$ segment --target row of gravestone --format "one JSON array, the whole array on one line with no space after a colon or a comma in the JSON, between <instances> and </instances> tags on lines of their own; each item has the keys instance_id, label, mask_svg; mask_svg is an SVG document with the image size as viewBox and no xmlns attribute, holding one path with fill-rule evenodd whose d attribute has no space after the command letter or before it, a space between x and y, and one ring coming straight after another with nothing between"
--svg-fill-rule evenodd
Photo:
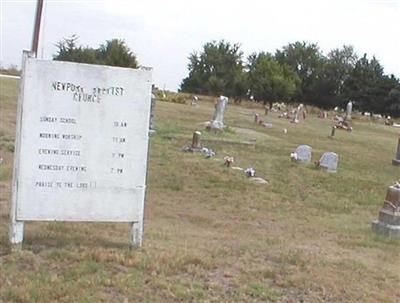
<instances>
[{"instance_id":1,"label":"row of gravestone","mask_svg":"<svg viewBox=\"0 0 400 303\"><path fill-rule=\"evenodd\" d=\"M325 152L317 164L318 166L327 170L327 172L336 172L339 160L339 158L337 154L333 152ZM312 147L307 145L301 145L296 148L295 155L294 159L300 163L309 164L311 163L312 155Z\"/></svg>"},{"instance_id":2,"label":"row of gravestone","mask_svg":"<svg viewBox=\"0 0 400 303\"><path fill-rule=\"evenodd\" d=\"M218 130L222 130L225 126L223 122L225 109L228 103L228 98L224 96L220 96L215 105L215 110L214 115L212 121L209 122L207 126L208 129ZM335 172L338 164L338 155L332 152L326 152L322 157L319 162L319 166L327 168L327 172ZM300 145L296 150L296 152L300 158L299 160L300 162L311 163L311 156L312 148L306 145ZM151 101L150 132L150 135L155 132L154 114L155 104L155 96L152 92ZM353 102L349 101L346 108L346 115L343 121L351 121L352 107L352 103ZM397 152L395 157L392 162L393 165L400 166L400 136L399 138ZM296 116L295 120L298 120L298 113L302 110L304 110L304 107L301 103L297 109ZM331 137L334 137L337 126L335 124L332 128ZM266 127L270 127L272 125L269 123L264 123ZM258 113L255 117L255 122L258 122ZM286 129L284 129L284 133L288 133ZM195 96L196 101L199 99ZM304 160L303 157L303 153L304 155Z\"/></svg>"},{"instance_id":3,"label":"row of gravestone","mask_svg":"<svg viewBox=\"0 0 400 303\"><path fill-rule=\"evenodd\" d=\"M379 214L378 220L372 221L372 227L374 231L384 234L392 236L396 238L400 238L400 184L396 183L395 185L389 187L387 196L382 209ZM229 100L225 97L221 96L215 106L215 111L213 119L209 126L210 129L217 129L222 130L224 126L223 121L223 116L226 105ZM339 158L337 154L333 152L325 152L316 164L328 172L336 172L338 166ZM310 164L312 160L312 147L305 145L300 145L292 155L292 158L301 163ZM347 105L344 121L347 123L351 121L352 102L350 101ZM392 160L393 165L400 166L400 137L399 139L396 157ZM300 105L294 122L295 122L301 109ZM336 127L334 125L331 136L333 137ZM256 122L258 117L256 116Z\"/></svg>"},{"instance_id":4,"label":"row of gravestone","mask_svg":"<svg viewBox=\"0 0 400 303\"><path fill-rule=\"evenodd\" d=\"M383 207L379 214L378 220L372 221L372 227L374 231L395 237L400 239L400 184L396 182L396 184L389 187L386 199ZM223 121L223 114L228 101L227 97L221 96L215 105L215 111L214 116L208 127L211 129L217 129L222 130L224 126ZM339 160L339 158L337 154L333 152L325 152L317 163L317 166L327 170L327 172L336 172ZM291 157L295 160L305 164L310 164L312 160L312 147L305 145L299 145ZM193 139L192 145L190 148L191 151L198 150L200 146L200 132L195 132ZM352 101L347 104L345 121L351 121L351 117ZM396 165L400 166L400 137L399 140L396 156L392 163ZM334 126L332 130L332 136L334 136L334 131L336 127Z\"/></svg>"},{"instance_id":5,"label":"row of gravestone","mask_svg":"<svg viewBox=\"0 0 400 303\"><path fill-rule=\"evenodd\" d=\"M389 186L384 204L379 213L378 220L374 220L372 223L372 229L376 232L400 239L400 183L396 182L395 185ZM325 152L317 164L320 167L324 168L329 172L336 172L338 163L338 155L332 152ZM308 164L311 163L312 149L309 145L300 145L293 154L292 158L302 163ZM396 160L393 160L396 166ZM400 146L400 139L399 144Z\"/></svg>"}]
</instances>

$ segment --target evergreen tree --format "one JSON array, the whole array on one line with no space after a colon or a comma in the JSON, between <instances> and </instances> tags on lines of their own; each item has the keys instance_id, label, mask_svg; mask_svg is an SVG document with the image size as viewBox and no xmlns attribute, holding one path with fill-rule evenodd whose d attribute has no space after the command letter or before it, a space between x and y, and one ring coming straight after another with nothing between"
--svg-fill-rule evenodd
<instances>
[{"instance_id":1,"label":"evergreen tree","mask_svg":"<svg viewBox=\"0 0 400 303\"><path fill-rule=\"evenodd\" d=\"M56 44L58 49L57 54L53 56L53 60L93 64L116 66L124 67L137 68L138 64L136 57L126 45L124 41L116 39L108 40L97 49L92 48L87 46L85 47L77 45L78 37L74 35L70 38L65 38Z\"/></svg>"},{"instance_id":2,"label":"evergreen tree","mask_svg":"<svg viewBox=\"0 0 400 303\"><path fill-rule=\"evenodd\" d=\"M390 91L394 85L387 76L384 76L383 69L378 60L374 57L369 61L365 53L364 56L358 60L354 68L350 74L344 85L344 92L346 97L354 101L359 109L363 111L384 112L386 100Z\"/></svg>"}]
</instances>

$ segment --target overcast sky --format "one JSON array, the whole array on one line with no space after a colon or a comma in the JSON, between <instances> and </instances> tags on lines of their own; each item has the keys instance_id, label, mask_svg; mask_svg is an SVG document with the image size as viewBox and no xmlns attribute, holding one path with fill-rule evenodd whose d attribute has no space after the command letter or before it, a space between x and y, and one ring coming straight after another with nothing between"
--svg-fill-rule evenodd
<instances>
[{"instance_id":1,"label":"overcast sky","mask_svg":"<svg viewBox=\"0 0 400 303\"><path fill-rule=\"evenodd\" d=\"M400 77L400 0L248 0L244 1L228 0L143 0L139 1L109 0L96 1L92 0L68 1L45 0L45 7L39 55L49 60L56 51L54 44L64 38L76 33L81 44L95 47L107 40L113 38L123 38L137 56L141 65L154 67L154 82L158 87L176 90L183 78L187 76L187 57L194 50L200 50L204 42L223 39L233 43L240 42L245 55L255 51L267 51L272 52L291 42L302 40L317 43L325 54L331 49L347 44L352 44L359 55L366 53L370 56L375 55L385 68L385 72ZM31 48L33 23L35 12L36 0L0 0L0 65L5 66L12 64L20 65L22 50Z\"/></svg>"}]
</instances>

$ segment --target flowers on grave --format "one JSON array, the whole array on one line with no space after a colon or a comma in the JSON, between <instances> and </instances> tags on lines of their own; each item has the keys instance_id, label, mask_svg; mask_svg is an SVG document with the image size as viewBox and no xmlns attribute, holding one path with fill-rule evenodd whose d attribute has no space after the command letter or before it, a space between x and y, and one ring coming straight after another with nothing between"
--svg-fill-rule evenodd
<instances>
[{"instance_id":1,"label":"flowers on grave","mask_svg":"<svg viewBox=\"0 0 400 303\"><path fill-rule=\"evenodd\" d=\"M400 189L400 179L399 181L395 181L394 185L392 186L399 189Z\"/></svg>"},{"instance_id":2,"label":"flowers on grave","mask_svg":"<svg viewBox=\"0 0 400 303\"><path fill-rule=\"evenodd\" d=\"M193 150L191 146L186 146L184 147L183 147L182 151L185 152L193 152Z\"/></svg>"},{"instance_id":3,"label":"flowers on grave","mask_svg":"<svg viewBox=\"0 0 400 303\"><path fill-rule=\"evenodd\" d=\"M203 147L201 150L201 153L204 154L207 159L208 159L215 156L216 155L214 151L211 149Z\"/></svg>"},{"instance_id":4,"label":"flowers on grave","mask_svg":"<svg viewBox=\"0 0 400 303\"><path fill-rule=\"evenodd\" d=\"M234 162L234 158L231 156L225 156L224 159L224 164L225 166L230 167L232 163L233 164Z\"/></svg>"},{"instance_id":5,"label":"flowers on grave","mask_svg":"<svg viewBox=\"0 0 400 303\"><path fill-rule=\"evenodd\" d=\"M252 167L248 168L245 170L246 175L249 177L254 177L256 172L256 170Z\"/></svg>"}]
</instances>

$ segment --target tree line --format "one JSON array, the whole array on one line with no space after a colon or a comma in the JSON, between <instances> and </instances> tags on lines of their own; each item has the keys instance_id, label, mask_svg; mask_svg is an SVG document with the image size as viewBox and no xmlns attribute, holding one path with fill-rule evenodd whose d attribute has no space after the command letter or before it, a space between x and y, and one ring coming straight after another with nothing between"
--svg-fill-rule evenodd
<instances>
[{"instance_id":1,"label":"tree line","mask_svg":"<svg viewBox=\"0 0 400 303\"><path fill-rule=\"evenodd\" d=\"M363 111L400 116L400 81L393 75L387 75L379 61L374 57L370 58L365 54L361 57L357 55L352 46L345 45L340 48L333 49L325 56L316 43L300 42L291 43L277 50L273 54L266 52L254 52L245 58L239 44L233 44L222 40L205 43L200 52L195 51L190 54L188 67L189 75L182 80L179 91L207 95L225 95L239 101L243 99L250 99L270 105L274 102L302 103L328 109L338 106L344 108L347 101L352 100L356 109ZM74 35L70 38L65 38L56 44L57 52L53 57L54 60L69 61L85 63L137 68L139 64L135 55L126 44L124 40L116 39L108 40L97 48L78 45L78 37Z\"/></svg>"},{"instance_id":2,"label":"tree line","mask_svg":"<svg viewBox=\"0 0 400 303\"><path fill-rule=\"evenodd\" d=\"M223 40L205 43L200 53L195 51L190 54L188 67L189 75L181 82L180 91L198 94L211 95L225 95L238 101L244 99L250 98L265 104L274 102L301 103L312 105L322 108L329 109L337 106L342 107L351 99L358 110L400 116L400 81L393 75L386 75L380 62L374 57L368 59L367 54L359 57L352 46L345 45L341 48L333 49L325 56L316 43L300 42L291 43L278 50L273 54L265 52L252 53L245 59L239 44L232 44Z\"/></svg>"},{"instance_id":3,"label":"tree line","mask_svg":"<svg viewBox=\"0 0 400 303\"><path fill-rule=\"evenodd\" d=\"M116 39L107 40L104 44L101 44L98 48L94 48L87 46L78 45L78 38L75 34L70 37L63 39L56 44L57 49L57 53L53 56L53 60L83 63L104 65L137 68L139 65L136 57L126 44L124 40Z\"/></svg>"}]
</instances>

